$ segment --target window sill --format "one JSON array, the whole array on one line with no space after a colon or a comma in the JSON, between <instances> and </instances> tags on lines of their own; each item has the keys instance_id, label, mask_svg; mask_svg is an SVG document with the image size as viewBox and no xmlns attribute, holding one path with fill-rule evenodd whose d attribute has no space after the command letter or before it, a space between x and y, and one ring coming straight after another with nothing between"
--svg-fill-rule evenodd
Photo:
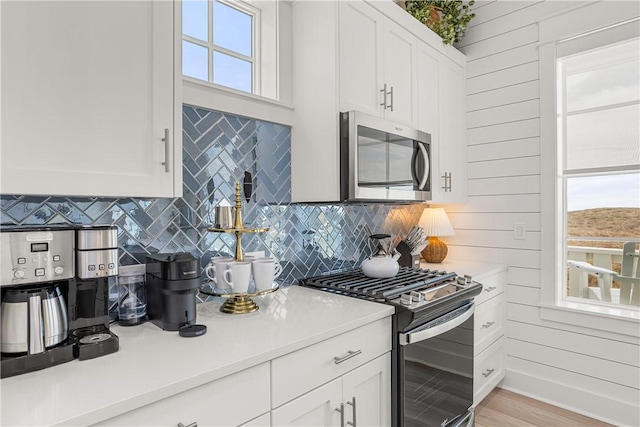
<instances>
[{"instance_id":1,"label":"window sill","mask_svg":"<svg viewBox=\"0 0 640 427\"><path fill-rule=\"evenodd\" d=\"M187 77L183 77L182 81L183 97L182 102L186 104L243 116L291 126L293 125L293 105L288 103L240 91Z\"/></svg>"},{"instance_id":2,"label":"window sill","mask_svg":"<svg viewBox=\"0 0 640 427\"><path fill-rule=\"evenodd\" d=\"M541 304L540 309L540 315L542 319L567 324L605 331L617 334L635 337L639 337L640 314L640 310L634 309L619 308L602 306L571 301L564 301L555 305Z\"/></svg>"}]
</instances>

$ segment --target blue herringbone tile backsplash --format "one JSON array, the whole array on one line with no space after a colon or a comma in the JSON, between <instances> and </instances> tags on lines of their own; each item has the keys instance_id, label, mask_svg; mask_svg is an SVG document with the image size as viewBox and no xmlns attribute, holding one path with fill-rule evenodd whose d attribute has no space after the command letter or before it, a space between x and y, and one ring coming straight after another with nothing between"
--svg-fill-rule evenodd
<instances>
[{"instance_id":1,"label":"blue herringbone tile backsplash","mask_svg":"<svg viewBox=\"0 0 640 427\"><path fill-rule=\"evenodd\" d=\"M418 220L424 205L398 205L360 204L304 205L291 203L290 127L184 105L183 110L183 172L184 190L182 198L139 199L135 198L118 199L32 196L0 196L2 224L51 224L55 223L116 224L119 228L120 264L144 263L146 253L186 251L201 258L204 265L212 255L223 253L234 255L235 239L233 235L207 232L207 227L211 225L213 208L224 199L234 204L235 181L242 181L246 170L254 176L254 192L251 202L244 204L244 225L269 228L269 232L244 236L242 242L244 251L265 250L282 261L285 272L278 279L285 284L291 283L297 278L357 266L372 251L362 226L366 224L374 231L397 235L405 234Z\"/></svg>"}]
</instances>

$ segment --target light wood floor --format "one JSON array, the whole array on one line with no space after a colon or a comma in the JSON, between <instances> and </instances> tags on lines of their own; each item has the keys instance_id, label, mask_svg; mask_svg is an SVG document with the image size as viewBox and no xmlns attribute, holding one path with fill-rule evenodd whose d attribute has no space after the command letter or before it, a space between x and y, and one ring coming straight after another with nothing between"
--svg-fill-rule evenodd
<instances>
[{"instance_id":1,"label":"light wood floor","mask_svg":"<svg viewBox=\"0 0 640 427\"><path fill-rule=\"evenodd\" d=\"M609 427L609 424L539 401L503 389L497 388L475 409L475 427L605 427Z\"/></svg>"}]
</instances>

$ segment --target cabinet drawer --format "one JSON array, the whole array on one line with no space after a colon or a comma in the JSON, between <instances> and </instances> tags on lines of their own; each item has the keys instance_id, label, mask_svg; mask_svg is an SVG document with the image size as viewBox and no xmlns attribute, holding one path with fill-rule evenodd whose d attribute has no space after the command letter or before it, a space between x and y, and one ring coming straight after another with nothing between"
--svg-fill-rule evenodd
<instances>
[{"instance_id":1,"label":"cabinet drawer","mask_svg":"<svg viewBox=\"0 0 640 427\"><path fill-rule=\"evenodd\" d=\"M105 421L96 425L103 426L170 426L174 427L181 421L185 426L197 421L198 426L237 426L269 411L269 396L270 390L269 363L267 362L173 396L142 407Z\"/></svg>"},{"instance_id":2,"label":"cabinet drawer","mask_svg":"<svg viewBox=\"0 0 640 427\"><path fill-rule=\"evenodd\" d=\"M478 295L475 299L476 304L479 305L493 297L505 291L506 284L507 280L507 272L506 270L499 273L485 278L479 281L483 284L483 289L480 295Z\"/></svg>"},{"instance_id":3,"label":"cabinet drawer","mask_svg":"<svg viewBox=\"0 0 640 427\"><path fill-rule=\"evenodd\" d=\"M275 408L316 387L342 375L371 360L391 350L391 318L388 317L299 350L276 359L271 362L272 376L272 408Z\"/></svg>"},{"instance_id":4,"label":"cabinet drawer","mask_svg":"<svg viewBox=\"0 0 640 427\"><path fill-rule=\"evenodd\" d=\"M501 295L477 307L474 317L474 355L477 355L487 348L491 343L504 334L504 299Z\"/></svg>"},{"instance_id":5,"label":"cabinet drawer","mask_svg":"<svg viewBox=\"0 0 640 427\"><path fill-rule=\"evenodd\" d=\"M474 406L480 403L496 386L504 377L504 358L503 347L504 337L502 337L475 358L474 365Z\"/></svg>"}]
</instances>

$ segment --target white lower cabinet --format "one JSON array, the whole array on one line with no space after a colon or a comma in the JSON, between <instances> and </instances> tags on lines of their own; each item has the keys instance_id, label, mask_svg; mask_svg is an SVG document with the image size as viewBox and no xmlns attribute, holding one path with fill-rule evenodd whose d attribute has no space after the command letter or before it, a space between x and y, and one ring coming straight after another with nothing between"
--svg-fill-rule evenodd
<instances>
[{"instance_id":1,"label":"white lower cabinet","mask_svg":"<svg viewBox=\"0 0 640 427\"><path fill-rule=\"evenodd\" d=\"M388 317L272 360L272 426L335 426L358 425L385 426L391 423L391 362L390 358L391 342L391 318Z\"/></svg>"},{"instance_id":2,"label":"white lower cabinet","mask_svg":"<svg viewBox=\"0 0 640 427\"><path fill-rule=\"evenodd\" d=\"M391 422L391 317L386 317L252 367L164 399L153 402L102 422L96 426L180 426L240 426L253 427L276 426L335 426L346 427L348 422L359 426L389 426Z\"/></svg>"},{"instance_id":3,"label":"white lower cabinet","mask_svg":"<svg viewBox=\"0 0 640 427\"><path fill-rule=\"evenodd\" d=\"M474 318L474 406L478 405L497 385L505 377L503 344L505 339L506 321L506 309L505 292L507 280L507 272L506 268L494 274L489 275L479 281L483 284L483 291L476 299L476 308Z\"/></svg>"},{"instance_id":4,"label":"white lower cabinet","mask_svg":"<svg viewBox=\"0 0 640 427\"><path fill-rule=\"evenodd\" d=\"M178 394L147 405L97 424L99 426L178 426L181 422L185 427L197 422L198 427L209 426L237 426L245 423L250 426L256 426L269 425L270 395L270 378L269 361L261 364Z\"/></svg>"},{"instance_id":5,"label":"white lower cabinet","mask_svg":"<svg viewBox=\"0 0 640 427\"><path fill-rule=\"evenodd\" d=\"M272 426L338 426L343 427L347 425L370 426L388 426L391 422L391 367L390 352L374 360L365 364L343 376L313 390L276 409L272 413Z\"/></svg>"}]
</instances>

